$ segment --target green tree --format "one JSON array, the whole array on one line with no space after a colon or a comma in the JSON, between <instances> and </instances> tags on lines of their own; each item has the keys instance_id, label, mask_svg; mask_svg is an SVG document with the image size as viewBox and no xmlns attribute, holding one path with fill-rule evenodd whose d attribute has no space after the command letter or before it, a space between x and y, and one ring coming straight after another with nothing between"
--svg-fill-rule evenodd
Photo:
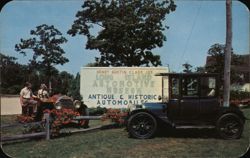
<instances>
[{"instance_id":1,"label":"green tree","mask_svg":"<svg viewBox=\"0 0 250 158\"><path fill-rule=\"evenodd\" d=\"M71 83L74 77L73 75L65 71L59 72L56 68L52 68L51 72L53 75L51 77L51 85L52 87L50 95L56 94L60 93L66 95L68 92L71 85ZM45 75L41 73L42 74L36 74L34 77L32 74L32 76L34 79L30 82L32 83L35 90L37 91L39 88L41 83L46 83L46 77ZM35 76L37 78L34 78Z\"/></svg>"},{"instance_id":2,"label":"green tree","mask_svg":"<svg viewBox=\"0 0 250 158\"><path fill-rule=\"evenodd\" d=\"M58 80L57 80L59 84L57 87L60 92L61 93L66 95L68 92L71 85L71 83L74 78L75 77L71 74L65 71L62 71L58 76Z\"/></svg>"},{"instance_id":3,"label":"green tree","mask_svg":"<svg viewBox=\"0 0 250 158\"><path fill-rule=\"evenodd\" d=\"M210 64L205 66L206 71L212 73L218 73L220 77L221 81L221 83L223 83L224 65L225 46L226 45L216 43L217 44L212 45L208 51L208 55L210 56ZM242 61L239 55L234 54L233 49L232 52L232 56L231 65L239 65L243 62ZM234 83L239 81L240 79L240 74L233 69L233 66L231 69L231 82Z\"/></svg>"},{"instance_id":4,"label":"green tree","mask_svg":"<svg viewBox=\"0 0 250 158\"><path fill-rule=\"evenodd\" d=\"M21 91L20 90L24 84L25 74L26 69L27 71L27 66L22 65L16 62L16 58L14 57L8 56L1 53L0 54L0 67L1 85L1 94L17 94Z\"/></svg>"},{"instance_id":5,"label":"green tree","mask_svg":"<svg viewBox=\"0 0 250 158\"><path fill-rule=\"evenodd\" d=\"M184 69L183 70L184 73L191 73L192 72L192 68L193 66L187 62L183 64L182 65Z\"/></svg>"},{"instance_id":6,"label":"green tree","mask_svg":"<svg viewBox=\"0 0 250 158\"><path fill-rule=\"evenodd\" d=\"M203 66L199 66L195 68L195 71L199 73L205 73L206 71L205 67Z\"/></svg>"},{"instance_id":7,"label":"green tree","mask_svg":"<svg viewBox=\"0 0 250 158\"><path fill-rule=\"evenodd\" d=\"M15 57L7 56L1 53L0 54L1 86L1 94L19 94L20 91L23 87L25 82L29 81L32 85L32 89L34 93L38 93L37 92L40 87L41 83L46 83L48 77L44 74L45 70L42 66L38 71L32 64L26 65L22 65L17 62ZM52 89L53 94L58 93L66 94L68 93L71 86L72 79L73 81L75 77L71 74L65 71L59 72L56 68L52 67L51 72L54 76L51 76L51 81L53 89Z\"/></svg>"},{"instance_id":8,"label":"green tree","mask_svg":"<svg viewBox=\"0 0 250 158\"><path fill-rule=\"evenodd\" d=\"M97 62L91 62L93 63L89 63L84 66L89 67L102 67L104 66Z\"/></svg>"},{"instance_id":9,"label":"green tree","mask_svg":"<svg viewBox=\"0 0 250 158\"><path fill-rule=\"evenodd\" d=\"M30 33L32 37L28 39L24 40L25 39L21 39L19 44L16 44L15 47L16 51L24 55L28 52L33 53L33 57L30 61L29 65L31 65L33 69L40 68L45 71L45 75L48 77L47 81L49 81L51 77L54 66L60 64L62 65L70 61L65 57L62 55L65 54L64 50L62 49L60 45L66 43L67 41L65 37L63 37L61 32L53 26L49 26L45 24L41 24L43 25L37 26L35 30L31 30ZM33 50L31 51L26 51L28 50Z\"/></svg>"},{"instance_id":10,"label":"green tree","mask_svg":"<svg viewBox=\"0 0 250 158\"><path fill-rule=\"evenodd\" d=\"M80 75L78 72L76 76L72 81L71 79L71 82L68 93L69 96L73 97L74 100L82 100L82 96L80 94Z\"/></svg>"},{"instance_id":11,"label":"green tree","mask_svg":"<svg viewBox=\"0 0 250 158\"><path fill-rule=\"evenodd\" d=\"M141 66L139 65L148 66L156 66L161 65L160 56L153 54L152 49L158 47L162 47L163 43L166 39L166 38L163 32L167 27L163 25L162 21L165 20L165 15L175 10L176 6L173 0L137 0L133 1L129 0L111 0L113 1L105 0L86 0L82 6L82 10L77 12L76 19L68 33L73 36L77 34L84 35L87 37L86 49L97 49L100 53L100 57L96 57L96 62L103 66ZM98 29L98 34L95 33Z\"/></svg>"}]
</instances>

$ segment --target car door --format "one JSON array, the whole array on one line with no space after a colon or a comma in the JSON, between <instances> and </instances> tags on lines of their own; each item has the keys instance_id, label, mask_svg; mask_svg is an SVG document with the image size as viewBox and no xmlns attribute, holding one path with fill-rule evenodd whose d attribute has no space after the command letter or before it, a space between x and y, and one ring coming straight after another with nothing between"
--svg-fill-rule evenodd
<instances>
[{"instance_id":1,"label":"car door","mask_svg":"<svg viewBox=\"0 0 250 158\"><path fill-rule=\"evenodd\" d=\"M196 76L190 76L186 75L182 77L181 82L181 98L179 103L180 105L180 115L179 119L184 120L194 120L198 118L199 116L199 78Z\"/></svg>"},{"instance_id":2,"label":"car door","mask_svg":"<svg viewBox=\"0 0 250 158\"><path fill-rule=\"evenodd\" d=\"M200 115L202 120L212 120L210 119L215 117L214 116L218 110L219 106L218 95L218 86L216 82L216 77L212 76L204 76L200 78L200 99Z\"/></svg>"},{"instance_id":3,"label":"car door","mask_svg":"<svg viewBox=\"0 0 250 158\"><path fill-rule=\"evenodd\" d=\"M173 75L169 76L169 98L170 96L167 108L167 114L170 120L175 121L173 120L178 120L178 119L180 115L180 104L179 106L180 98L180 77L177 75Z\"/></svg>"}]
</instances>

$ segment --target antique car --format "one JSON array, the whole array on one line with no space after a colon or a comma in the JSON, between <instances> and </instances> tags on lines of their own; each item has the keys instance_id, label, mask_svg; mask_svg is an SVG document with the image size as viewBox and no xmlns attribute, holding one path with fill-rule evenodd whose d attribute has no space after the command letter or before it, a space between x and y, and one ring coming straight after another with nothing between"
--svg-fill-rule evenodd
<instances>
[{"instance_id":1,"label":"antique car","mask_svg":"<svg viewBox=\"0 0 250 158\"><path fill-rule=\"evenodd\" d=\"M218 132L219 136L225 139L236 139L241 137L245 121L244 113L236 106L223 107L219 94L219 89L220 85L218 76L217 74L203 73L162 73L160 74L156 74L157 77L162 77L162 96L159 96L160 103L145 103L141 105L133 105L129 107L129 113L126 124L129 135L135 138L144 139L152 137L161 123L167 124L176 129L183 128L185 129L190 128L211 128Z\"/></svg>"},{"instance_id":2,"label":"antique car","mask_svg":"<svg viewBox=\"0 0 250 158\"><path fill-rule=\"evenodd\" d=\"M44 116L44 112L54 112L55 114L62 115L66 115L66 117L69 117L69 115L77 116L83 116L88 115L88 113L87 106L82 102L77 100L73 100L72 98L65 95L54 95L48 99L44 100L38 100L39 104L35 118L36 121L40 121L42 120ZM70 123L75 123L79 125L79 126L88 127L88 120L81 120L73 121L75 120L70 120Z\"/></svg>"}]
</instances>

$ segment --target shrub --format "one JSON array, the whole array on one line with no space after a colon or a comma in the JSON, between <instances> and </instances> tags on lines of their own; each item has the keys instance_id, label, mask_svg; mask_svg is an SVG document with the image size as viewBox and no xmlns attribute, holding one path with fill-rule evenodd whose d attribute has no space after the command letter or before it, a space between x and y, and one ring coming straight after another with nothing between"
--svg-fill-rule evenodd
<instances>
[{"instance_id":1,"label":"shrub","mask_svg":"<svg viewBox=\"0 0 250 158\"><path fill-rule=\"evenodd\" d=\"M230 92L230 99L233 100L237 100L250 99L250 92L238 91L233 90L231 91Z\"/></svg>"},{"instance_id":2,"label":"shrub","mask_svg":"<svg viewBox=\"0 0 250 158\"><path fill-rule=\"evenodd\" d=\"M102 115L107 112L107 109L105 107L101 107L99 106L95 108L89 108L88 107L89 115L92 116Z\"/></svg>"},{"instance_id":3,"label":"shrub","mask_svg":"<svg viewBox=\"0 0 250 158\"><path fill-rule=\"evenodd\" d=\"M110 120L120 126L126 125L125 124L125 120L128 115L128 111L125 109L126 110L122 109L108 109L106 113L103 115L102 119L103 121L107 119L112 119Z\"/></svg>"}]
</instances>

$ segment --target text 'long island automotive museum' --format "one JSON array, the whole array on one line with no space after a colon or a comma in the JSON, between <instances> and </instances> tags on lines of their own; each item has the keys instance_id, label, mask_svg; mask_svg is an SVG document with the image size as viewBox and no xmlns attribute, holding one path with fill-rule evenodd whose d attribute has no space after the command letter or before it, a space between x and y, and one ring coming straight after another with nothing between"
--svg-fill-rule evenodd
<instances>
[{"instance_id":1,"label":"text 'long island automotive museum'","mask_svg":"<svg viewBox=\"0 0 250 158\"><path fill-rule=\"evenodd\" d=\"M162 78L158 76L155 76L155 74L160 73L166 73L170 70L166 67L83 67L81 69L81 73L80 92L83 98L84 103L89 107L97 107L97 106L117 108L124 108L131 104L141 104L145 102L159 102L158 97L162 95ZM167 93L163 95L168 95Z\"/></svg>"}]
</instances>

